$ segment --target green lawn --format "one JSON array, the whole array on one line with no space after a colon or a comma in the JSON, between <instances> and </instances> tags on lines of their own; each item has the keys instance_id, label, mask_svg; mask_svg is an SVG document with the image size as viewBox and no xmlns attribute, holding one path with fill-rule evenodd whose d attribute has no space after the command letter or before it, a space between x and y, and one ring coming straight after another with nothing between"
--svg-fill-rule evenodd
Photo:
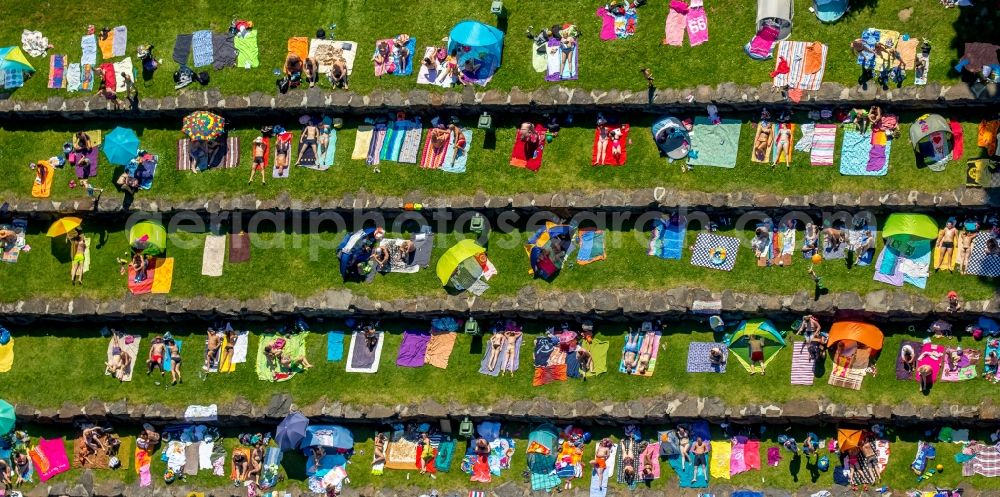
<instances>
[{"instance_id":1,"label":"green lawn","mask_svg":"<svg viewBox=\"0 0 1000 497\"><path fill-rule=\"evenodd\" d=\"M165 60L155 77L141 85L140 92L149 97L175 94L171 75L177 66L170 57L176 35L202 29L225 31L234 16L253 21L259 31L260 67L250 70L231 68L211 72L211 85L226 94L275 93L273 70L282 66L289 36L313 36L317 28L325 28L330 37L358 42L359 50L350 89L365 94L377 88L415 88L415 77L375 78L369 58L376 39L390 38L404 31L417 39L418 48L438 43L459 20L470 18L494 24L489 0L437 2L432 9L399 9L397 2L349 0L297 2L292 9L277 9L272 3L247 0L232 1L223 8L210 2L194 2L165 16L161 9L148 9L144 2L133 0L116 1L113 9L80 11L62 8L39 9L36 3L25 0L13 0L5 6L8 14L0 23L5 43L18 45L22 29L41 30L55 47L50 53L66 53L72 61L80 61L80 39L87 24L112 27L124 23L129 31L127 54L133 57L140 42L155 44L155 56ZM685 88L728 81L753 84L767 82L775 61L755 62L744 54L743 47L755 32L756 7L752 1L707 5L710 41L697 47L664 47L662 43L667 4L655 1L640 9L638 34L631 39L608 42L599 41L600 21L595 15L598 2L560 2L546 4L543 10L532 0L506 0L506 36L502 67L489 87L504 90L516 86L526 89L549 86L530 66L531 43L523 34L530 25L539 28L557 23L576 23L583 33L580 43L580 81L564 83L569 87L644 90L646 81L639 75L639 67L651 67L661 88ZM808 11L810 0L797 0L792 40L819 40L829 45L825 80L855 85L859 73L849 44L867 27L890 29L929 39L934 46L929 79L949 83L958 77L951 69L965 41L986 41L985 34L996 30L997 15L983 9L945 9L936 3L895 0L865 2L836 24L823 25ZM46 89L48 58L38 58L31 61L38 71L36 77L15 93L17 99L43 100L66 92ZM898 13L905 8L913 8L909 21L901 21Z\"/></svg>"},{"instance_id":2,"label":"green lawn","mask_svg":"<svg viewBox=\"0 0 1000 497\"><path fill-rule=\"evenodd\" d=\"M176 170L177 140L181 138L180 122L92 122L85 125L50 122L26 125L15 122L0 125L0 174L12 179L0 186L0 194L7 198L29 198L34 172L25 166L30 162L61 154L63 144L78 130L103 128L105 133L116 125L130 125L140 134L142 146L161 159L152 190L139 192L139 197L184 200L253 195L259 199L273 198L286 191L293 199L338 199L363 189L371 194L402 196L436 195L445 196L485 194L511 197L519 192L548 193L576 191L589 192L610 188L626 190L651 189L660 186L669 189L718 193L745 191L791 195L823 192L856 193L867 191L921 191L931 193L950 191L964 184L964 161L954 161L946 171L938 173L917 167L907 136L909 125L905 124L891 151L889 175L882 177L842 176L838 167L811 167L809 153L794 152L792 173L750 161L755 134L749 122L742 127L737 166L733 169L702 167L684 173L678 163L671 164L661 157L649 131L652 117L634 116L626 167L592 167L591 158L594 136L592 116L578 116L571 127L564 128L545 149L542 169L535 173L508 165L517 123L512 119L501 120L494 145L484 147L485 132L474 130L467 174L455 174L424 170L415 165L383 162L378 175L363 161L351 160L356 131L352 123L340 130L334 168L324 172L294 167L288 179L270 179L263 187L258 180L247 186L252 152L251 143L261 125L274 123L246 121L236 123L231 132L241 139L241 164L237 168L196 174ZM76 179L73 169L57 170L52 193L52 200L86 199L84 188L69 189L69 182ZM102 153L96 186L106 188L105 198L121 198L112 183L122 169L110 165ZM968 118L964 124L966 158L981 156L975 140L979 117ZM841 130L834 162L839 165ZM902 116L903 123L912 121L912 116Z\"/></svg>"},{"instance_id":3,"label":"green lawn","mask_svg":"<svg viewBox=\"0 0 1000 497\"><path fill-rule=\"evenodd\" d=\"M528 272L528 259L522 247L531 233L516 230L508 233L495 232L490 236L489 255L500 273L491 280L485 299L513 295L528 285L543 295L547 292L590 292L601 289L663 290L683 286L713 290L784 295L813 290L813 283L807 272L810 263L795 255L792 267L758 268L749 248L751 229L738 232L724 226L718 234L738 236L743 240L734 271L725 272L689 265L690 253L686 247L682 261L664 260L646 255L649 234L641 230L609 231L606 235L607 259L583 267L570 262L552 282L534 279ZM223 276L215 278L200 275L205 234L173 230L168 242L168 255L176 260L171 295L180 298L210 297L244 299L266 296L272 291L310 297L329 289L345 288L373 299L386 300L445 294L432 267L413 274L378 275L372 284L341 282L335 248L344 235L326 231L303 235L283 231L274 233L265 219L252 237L252 259L246 264L225 264ZM92 221L83 226L91 241L91 265L82 288L65 282L71 268L64 237L50 239L43 233L47 226L31 225L27 242L33 250L22 254L18 263L0 265L0 276L20 284L0 286L0 301L14 301L35 297L68 298L83 296L99 299L117 298L127 293L125 277L120 275L116 258L127 256L128 246L124 230ZM926 291L908 285L904 291L922 294L932 299L943 299L948 290L957 289L965 300L989 299L995 293L996 283L989 279L943 272L930 275ZM831 292L853 291L861 294L893 288L872 279L874 266L848 268L843 260L822 262L816 269ZM450 232L436 235L431 265L464 234ZM688 247L692 246L699 230L693 224L688 233ZM302 226L308 227L312 221L305 219ZM252 220L248 231L256 231Z\"/></svg>"}]
</instances>

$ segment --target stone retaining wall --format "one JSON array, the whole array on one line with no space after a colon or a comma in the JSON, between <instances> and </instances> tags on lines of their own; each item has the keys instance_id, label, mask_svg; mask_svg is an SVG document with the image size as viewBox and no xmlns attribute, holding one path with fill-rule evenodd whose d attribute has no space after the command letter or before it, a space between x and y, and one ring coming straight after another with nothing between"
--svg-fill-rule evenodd
<instances>
[{"instance_id":1,"label":"stone retaining wall","mask_svg":"<svg viewBox=\"0 0 1000 497\"><path fill-rule=\"evenodd\" d=\"M490 195L480 191L474 194L438 196L415 191L402 196L372 194L363 189L337 198L296 200L290 192L283 191L271 199L258 199L252 194L230 196L220 193L208 198L176 201L142 193L135 198L131 210L168 214L180 212L196 212L212 214L231 211L322 210L352 211L357 210L401 211L406 203L421 203L428 209L448 208L454 211L473 210L567 210L580 211L593 210L612 211L685 208L692 210L715 210L746 211L755 209L782 210L868 210L879 213L902 210L925 212L986 209L1000 204L1000 199L991 190L961 187L941 192L911 191L866 191L859 193L842 193L822 192L805 195L783 195L747 191L709 192L675 190L662 186L633 190L604 189L590 192L575 190L536 193L524 192L511 195ZM39 216L53 216L74 213L121 214L121 199L110 196L102 199L97 206L91 198L60 201L19 197L5 198L11 211Z\"/></svg>"},{"instance_id":2,"label":"stone retaining wall","mask_svg":"<svg viewBox=\"0 0 1000 497\"><path fill-rule=\"evenodd\" d=\"M719 314L728 319L759 316L788 321L808 312L822 317L864 319L876 322L913 322L944 315L952 320L973 320L981 316L1000 318L1000 298L964 302L959 313L947 313L947 302L897 290L879 290L863 295L853 292L830 293L815 301L805 290L792 295L745 294L730 291L712 292L701 289L681 287L651 291L620 289L597 290L592 292L540 292L533 287L525 287L517 295L469 299L466 295L451 296L443 294L385 301L354 294L349 289L330 290L306 298L276 291L262 297L244 301L212 297L178 298L167 295L125 296L121 298L97 301L83 296L70 299L41 297L0 304L1 320L21 325L40 321L86 323L117 321L178 322L196 320L226 319L259 321L297 316L308 318L339 318L351 316L376 316L381 319L425 319L441 315L473 315L480 319L507 318L555 320L591 319L617 321L690 317L694 314Z\"/></svg>"},{"instance_id":3,"label":"stone retaining wall","mask_svg":"<svg viewBox=\"0 0 1000 497\"><path fill-rule=\"evenodd\" d=\"M364 95L352 92L315 89L278 94L223 95L218 89L184 89L174 96L141 99L139 110L118 110L104 98L97 95L66 98L54 95L45 101L0 100L0 114L25 119L40 119L59 117L68 119L111 118L152 119L181 116L195 110L209 109L224 113L226 117L259 117L261 113L294 115L306 112L319 112L362 115L396 111L472 114L482 112L522 112L615 110L637 112L702 111L706 103L715 103L722 111L756 111L763 105L776 105L786 101L770 82L755 86L724 83L716 86L701 85L692 88L657 89L651 100L648 91L611 90L587 90L556 85L527 91L514 86L510 91L493 90L477 91L467 86L463 91L393 90L376 90ZM810 93L796 107L868 106L875 100L889 104L897 111L925 111L950 107L985 108L1000 101L1000 95L992 85L977 98L966 84L944 85L937 83L884 91L876 85L870 85L868 90L827 82L820 89Z\"/></svg>"}]
</instances>

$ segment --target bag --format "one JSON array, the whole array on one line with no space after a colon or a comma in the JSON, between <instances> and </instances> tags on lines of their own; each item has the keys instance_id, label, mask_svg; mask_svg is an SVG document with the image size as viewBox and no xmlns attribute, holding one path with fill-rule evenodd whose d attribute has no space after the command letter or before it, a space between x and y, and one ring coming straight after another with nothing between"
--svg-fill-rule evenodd
<instances>
[{"instance_id":1,"label":"bag","mask_svg":"<svg viewBox=\"0 0 1000 497\"><path fill-rule=\"evenodd\" d=\"M198 82L202 85L207 85L210 81L210 76L208 72L204 71L203 71L197 74L197 76Z\"/></svg>"},{"instance_id":2,"label":"bag","mask_svg":"<svg viewBox=\"0 0 1000 497\"><path fill-rule=\"evenodd\" d=\"M0 327L0 346L9 344L11 340L11 336L10 332L6 328Z\"/></svg>"},{"instance_id":3,"label":"bag","mask_svg":"<svg viewBox=\"0 0 1000 497\"><path fill-rule=\"evenodd\" d=\"M287 77L281 78L276 81L277 88L280 93L283 94L287 93L290 87L290 83Z\"/></svg>"}]
</instances>

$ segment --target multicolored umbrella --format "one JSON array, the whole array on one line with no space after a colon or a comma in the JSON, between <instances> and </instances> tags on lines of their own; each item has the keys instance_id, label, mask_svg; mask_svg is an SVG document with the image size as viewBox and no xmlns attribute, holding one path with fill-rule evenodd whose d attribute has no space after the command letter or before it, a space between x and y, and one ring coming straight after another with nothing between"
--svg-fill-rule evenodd
<instances>
[{"instance_id":1,"label":"multicolored umbrella","mask_svg":"<svg viewBox=\"0 0 1000 497\"><path fill-rule=\"evenodd\" d=\"M213 113L205 111L196 111L184 118L183 121L182 131L190 138L194 140L210 140L216 138L224 133L225 123L225 119Z\"/></svg>"},{"instance_id":2,"label":"multicolored umbrella","mask_svg":"<svg viewBox=\"0 0 1000 497\"><path fill-rule=\"evenodd\" d=\"M54 237L64 235L74 229L78 228L82 223L82 219L78 217L64 217L54 222L47 231L47 236Z\"/></svg>"}]
</instances>

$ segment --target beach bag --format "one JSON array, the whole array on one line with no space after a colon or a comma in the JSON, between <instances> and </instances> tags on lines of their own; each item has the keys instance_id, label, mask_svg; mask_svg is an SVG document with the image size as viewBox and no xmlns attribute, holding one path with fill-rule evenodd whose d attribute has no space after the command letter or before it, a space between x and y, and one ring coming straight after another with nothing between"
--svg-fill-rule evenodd
<instances>
[{"instance_id":1,"label":"beach bag","mask_svg":"<svg viewBox=\"0 0 1000 497\"><path fill-rule=\"evenodd\" d=\"M817 466L819 470L825 472L829 470L829 464L830 464L828 456L823 456L818 459Z\"/></svg>"},{"instance_id":2,"label":"beach bag","mask_svg":"<svg viewBox=\"0 0 1000 497\"><path fill-rule=\"evenodd\" d=\"M11 341L11 336L10 332L6 328L0 327L0 345L6 345Z\"/></svg>"},{"instance_id":3,"label":"beach bag","mask_svg":"<svg viewBox=\"0 0 1000 497\"><path fill-rule=\"evenodd\" d=\"M283 94L287 93L290 88L290 82L288 78L281 78L276 81L277 88L280 93Z\"/></svg>"}]
</instances>

